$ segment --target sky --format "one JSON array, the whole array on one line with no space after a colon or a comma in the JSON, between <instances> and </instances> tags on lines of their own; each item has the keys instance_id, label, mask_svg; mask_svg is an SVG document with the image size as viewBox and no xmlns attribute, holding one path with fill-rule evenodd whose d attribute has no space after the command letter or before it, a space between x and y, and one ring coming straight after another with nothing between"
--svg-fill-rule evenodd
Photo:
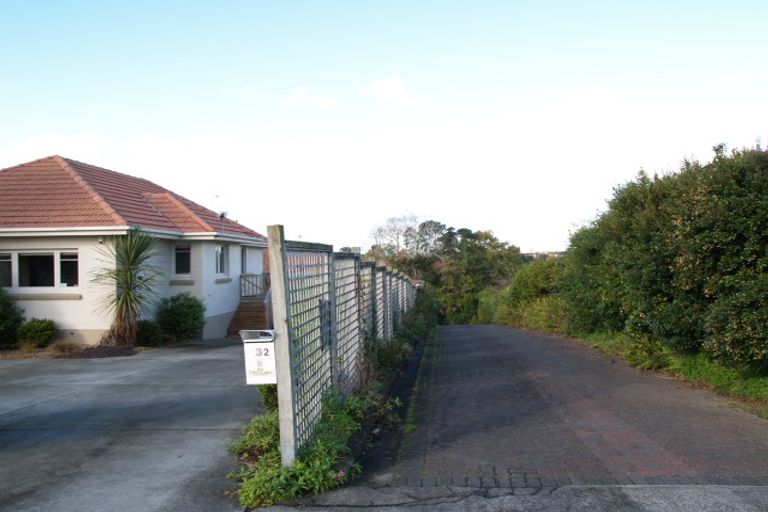
<instances>
[{"instance_id":1,"label":"sky","mask_svg":"<svg viewBox=\"0 0 768 512\"><path fill-rule=\"evenodd\" d=\"M526 251L563 250L570 234L604 210L614 188L632 179L642 169L651 174L674 172L684 159L710 160L715 143L738 149L768 140L768 2L648 1L641 2L591 1L287 1L0 1L0 169L55 154L145 178L264 233L269 224L284 224L287 238L349 246L369 247L371 231L389 218L410 214L458 228L485 229Z\"/></svg>"}]
</instances>

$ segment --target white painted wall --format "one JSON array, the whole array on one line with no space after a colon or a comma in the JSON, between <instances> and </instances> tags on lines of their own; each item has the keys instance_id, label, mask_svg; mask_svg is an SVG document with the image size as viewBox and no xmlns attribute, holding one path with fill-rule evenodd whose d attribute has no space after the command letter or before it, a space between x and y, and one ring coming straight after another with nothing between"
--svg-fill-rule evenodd
<instances>
[{"instance_id":1,"label":"white painted wall","mask_svg":"<svg viewBox=\"0 0 768 512\"><path fill-rule=\"evenodd\" d=\"M115 264L98 251L106 246L99 242L99 237L0 238L0 252L35 252L58 251L77 252L79 259L79 287L12 287L6 290L13 297L45 295L45 300L17 300L18 305L23 308L27 319L35 317L53 319L61 332L62 338L80 342L95 343L111 324L112 316L102 308L113 289L92 283L91 277L98 269ZM186 291L203 300L206 306L206 326L203 333L204 339L224 337L229 324L240 303L241 245L228 243L228 274L216 275L215 248L219 243L211 241L196 241L188 242L160 239L158 243L156 256L150 261L164 272L157 285L157 300ZM177 275L174 271L175 247L179 244L191 245L191 273L186 275ZM264 249L249 247L246 251L246 266L248 273L262 273ZM17 258L13 257L13 273L16 285L18 281ZM145 312L145 318L153 318L157 309L155 305ZM74 296L78 296L77 300L62 300Z\"/></svg>"},{"instance_id":2,"label":"white painted wall","mask_svg":"<svg viewBox=\"0 0 768 512\"><path fill-rule=\"evenodd\" d=\"M18 287L18 258L14 256L13 261L14 286L5 290L13 297L17 299L17 303L24 311L26 319L37 318L53 319L59 329L62 338L80 342L96 343L100 333L107 329L111 323L112 316L104 310L107 298L113 292L110 287L92 283L91 276L99 269L115 264L98 251L104 248L97 237L51 237L29 238L0 238L0 252L23 253L45 253L51 251L78 252L79 282L78 287ZM45 300L21 300L24 296L45 295ZM73 296L78 298L71 300Z\"/></svg>"}]
</instances>

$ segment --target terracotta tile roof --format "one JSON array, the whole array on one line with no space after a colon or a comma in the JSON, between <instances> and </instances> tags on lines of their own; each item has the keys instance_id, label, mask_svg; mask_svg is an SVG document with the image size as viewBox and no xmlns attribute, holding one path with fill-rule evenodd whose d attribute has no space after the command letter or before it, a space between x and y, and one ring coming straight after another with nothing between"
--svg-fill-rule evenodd
<instances>
[{"instance_id":1,"label":"terracotta tile roof","mask_svg":"<svg viewBox=\"0 0 768 512\"><path fill-rule=\"evenodd\" d=\"M64 228L106 226L137 226L185 233L216 232L248 236L266 240L264 236L168 190L149 181L57 156L53 156L5 169L0 171L0 228Z\"/></svg>"}]
</instances>

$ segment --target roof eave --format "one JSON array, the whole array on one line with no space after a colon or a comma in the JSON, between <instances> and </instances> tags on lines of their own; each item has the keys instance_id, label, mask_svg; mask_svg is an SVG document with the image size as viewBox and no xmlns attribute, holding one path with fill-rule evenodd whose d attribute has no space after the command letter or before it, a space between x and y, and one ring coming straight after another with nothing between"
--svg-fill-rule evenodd
<instances>
[{"instance_id":1,"label":"roof eave","mask_svg":"<svg viewBox=\"0 0 768 512\"><path fill-rule=\"evenodd\" d=\"M47 236L97 236L116 235L123 234L129 230L129 226L81 226L79 227L30 227L0 228L0 237L24 237Z\"/></svg>"},{"instance_id":2,"label":"roof eave","mask_svg":"<svg viewBox=\"0 0 768 512\"><path fill-rule=\"evenodd\" d=\"M267 247L267 240L258 237L231 233L227 232L189 232L183 234L182 238L186 240L208 240L230 242L241 243L261 247Z\"/></svg>"}]
</instances>

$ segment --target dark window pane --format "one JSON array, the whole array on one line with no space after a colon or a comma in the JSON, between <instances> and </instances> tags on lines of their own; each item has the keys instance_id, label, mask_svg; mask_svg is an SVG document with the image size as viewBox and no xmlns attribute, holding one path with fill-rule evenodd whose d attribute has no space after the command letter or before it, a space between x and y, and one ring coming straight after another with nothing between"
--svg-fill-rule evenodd
<instances>
[{"instance_id":1,"label":"dark window pane","mask_svg":"<svg viewBox=\"0 0 768 512\"><path fill-rule=\"evenodd\" d=\"M180 246L175 248L175 274L191 274L191 247L186 247Z\"/></svg>"},{"instance_id":2,"label":"dark window pane","mask_svg":"<svg viewBox=\"0 0 768 512\"><path fill-rule=\"evenodd\" d=\"M40 287L54 287L54 255L19 255L19 286Z\"/></svg>"},{"instance_id":3,"label":"dark window pane","mask_svg":"<svg viewBox=\"0 0 768 512\"><path fill-rule=\"evenodd\" d=\"M79 282L78 261L78 255L75 253L62 253L60 259L60 279L62 284L66 284L68 286L78 286Z\"/></svg>"},{"instance_id":4,"label":"dark window pane","mask_svg":"<svg viewBox=\"0 0 768 512\"><path fill-rule=\"evenodd\" d=\"M12 272L11 262L11 258L10 254L0 254L0 287L9 287L12 285L11 270Z\"/></svg>"}]
</instances>

